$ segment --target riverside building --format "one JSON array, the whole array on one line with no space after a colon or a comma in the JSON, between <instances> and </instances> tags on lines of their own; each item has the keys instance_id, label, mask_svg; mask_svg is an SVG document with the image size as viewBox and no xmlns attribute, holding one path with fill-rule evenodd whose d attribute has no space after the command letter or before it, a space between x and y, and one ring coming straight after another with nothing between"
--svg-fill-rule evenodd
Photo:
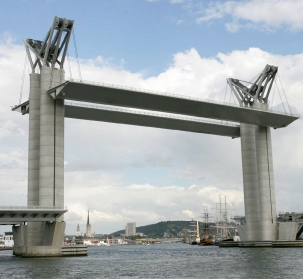
<instances>
[{"instance_id":1,"label":"riverside building","mask_svg":"<svg viewBox=\"0 0 303 279\"><path fill-rule=\"evenodd\" d=\"M125 236L131 236L136 235L136 223L134 222L129 222L131 223L127 223L125 227Z\"/></svg>"}]
</instances>

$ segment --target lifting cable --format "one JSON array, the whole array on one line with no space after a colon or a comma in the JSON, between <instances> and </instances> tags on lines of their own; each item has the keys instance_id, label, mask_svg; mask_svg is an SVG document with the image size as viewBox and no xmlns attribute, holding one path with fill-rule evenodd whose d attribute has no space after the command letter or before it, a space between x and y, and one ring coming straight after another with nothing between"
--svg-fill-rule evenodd
<instances>
[{"instance_id":1,"label":"lifting cable","mask_svg":"<svg viewBox=\"0 0 303 279\"><path fill-rule=\"evenodd\" d=\"M277 87L276 83L276 79L274 79L274 83L275 83L273 87L272 100L271 105L271 109L274 105L274 99L276 91L276 87Z\"/></svg>"},{"instance_id":2,"label":"lifting cable","mask_svg":"<svg viewBox=\"0 0 303 279\"><path fill-rule=\"evenodd\" d=\"M281 102L285 113L286 113L286 111L282 97L279 89L278 86L276 86L277 88L278 93L280 97ZM276 84L276 81L275 82Z\"/></svg>"},{"instance_id":3,"label":"lifting cable","mask_svg":"<svg viewBox=\"0 0 303 279\"><path fill-rule=\"evenodd\" d=\"M225 95L224 96L224 104L226 101L227 87L227 85L228 83L226 79Z\"/></svg>"},{"instance_id":4,"label":"lifting cable","mask_svg":"<svg viewBox=\"0 0 303 279\"><path fill-rule=\"evenodd\" d=\"M232 99L231 101L233 93L231 89L230 93L229 104L233 103L232 102Z\"/></svg>"},{"instance_id":5,"label":"lifting cable","mask_svg":"<svg viewBox=\"0 0 303 279\"><path fill-rule=\"evenodd\" d=\"M255 75L249 82L245 81L248 83L253 84L256 80L261 74L263 71L261 71Z\"/></svg>"},{"instance_id":6,"label":"lifting cable","mask_svg":"<svg viewBox=\"0 0 303 279\"><path fill-rule=\"evenodd\" d=\"M52 65L52 61L49 62L50 63L51 73L51 78L50 82L49 89L52 88L53 78L53 73L55 66L56 63L55 62L53 67ZM51 47L53 42L53 38L54 34L53 33L52 37L50 37L48 38L50 46L49 47L49 51L47 55L49 55L50 51L51 51ZM46 64L47 66L48 64L48 61L47 63L48 57L45 58L46 57L44 57ZM44 39L45 41L47 36L47 34ZM46 47L47 49L47 44L45 45Z\"/></svg>"},{"instance_id":7,"label":"lifting cable","mask_svg":"<svg viewBox=\"0 0 303 279\"><path fill-rule=\"evenodd\" d=\"M226 84L224 98L224 103L226 103L226 99L227 89L227 84L228 84L226 79ZM221 120L221 124L223 124L223 120Z\"/></svg>"},{"instance_id":8,"label":"lifting cable","mask_svg":"<svg viewBox=\"0 0 303 279\"><path fill-rule=\"evenodd\" d=\"M233 104L237 105L237 100L236 102L235 96L236 95L232 94L234 92L231 92L232 97L233 101Z\"/></svg>"},{"instance_id":9,"label":"lifting cable","mask_svg":"<svg viewBox=\"0 0 303 279\"><path fill-rule=\"evenodd\" d=\"M19 99L19 105L21 104L23 92L24 82L26 69L27 53L25 52L24 68L23 69L22 79L20 92Z\"/></svg>"},{"instance_id":10,"label":"lifting cable","mask_svg":"<svg viewBox=\"0 0 303 279\"><path fill-rule=\"evenodd\" d=\"M70 80L73 81L72 73L71 68L71 66L69 54L68 49L67 52L67 57L69 72L70 76Z\"/></svg>"},{"instance_id":11,"label":"lifting cable","mask_svg":"<svg viewBox=\"0 0 303 279\"><path fill-rule=\"evenodd\" d=\"M229 104L231 104L231 101L233 93L231 87L230 88L230 93ZM230 122L227 120L226 123L227 124Z\"/></svg>"},{"instance_id":12,"label":"lifting cable","mask_svg":"<svg viewBox=\"0 0 303 279\"><path fill-rule=\"evenodd\" d=\"M82 77L81 73L80 64L79 60L77 47L75 35L74 29L73 27L72 32L73 38L75 51L76 55L76 57L78 69L79 74L80 82L82 82Z\"/></svg>"},{"instance_id":13,"label":"lifting cable","mask_svg":"<svg viewBox=\"0 0 303 279\"><path fill-rule=\"evenodd\" d=\"M281 85L282 90L284 94L284 96L286 100L286 102L288 106L290 113L291 115L292 113L288 100L285 92L280 78L279 75L280 74L277 74L279 81Z\"/></svg>"}]
</instances>

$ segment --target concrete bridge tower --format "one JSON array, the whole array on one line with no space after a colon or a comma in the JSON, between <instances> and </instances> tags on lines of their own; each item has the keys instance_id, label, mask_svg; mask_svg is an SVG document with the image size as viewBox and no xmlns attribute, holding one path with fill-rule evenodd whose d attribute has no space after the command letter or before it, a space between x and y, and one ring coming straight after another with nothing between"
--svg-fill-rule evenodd
<instances>
[{"instance_id":1,"label":"concrete bridge tower","mask_svg":"<svg viewBox=\"0 0 303 279\"><path fill-rule=\"evenodd\" d=\"M73 24L72 20L55 17L51 27L43 41L28 39L24 41L29 61L31 65L32 71L30 75L29 114L29 142L28 165L28 206L36 207L59 208L64 208L64 100L55 100L46 92L49 88L57 86L65 81L63 67L72 30ZM15 249L15 254L25 255L30 256L54 254L60 254L64 239L65 223L62 216L55 222L28 222L27 226L19 226L15 236L21 248Z\"/></svg>"},{"instance_id":2,"label":"concrete bridge tower","mask_svg":"<svg viewBox=\"0 0 303 279\"><path fill-rule=\"evenodd\" d=\"M243 178L245 213L246 225L242 227L246 236L240 239L250 241L273 241L277 240L276 204L275 196L272 151L271 134L270 127L240 123ZM278 68L267 64L262 72L252 84L248 87L239 81L231 78L227 80L233 92L237 98L241 106L249 107L259 110L268 110L268 99Z\"/></svg>"}]
</instances>

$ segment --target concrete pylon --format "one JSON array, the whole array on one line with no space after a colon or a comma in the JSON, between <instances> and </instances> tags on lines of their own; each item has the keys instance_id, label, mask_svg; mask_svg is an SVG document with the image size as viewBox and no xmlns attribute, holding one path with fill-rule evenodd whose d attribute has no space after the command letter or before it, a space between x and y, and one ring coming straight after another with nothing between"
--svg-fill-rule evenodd
<instances>
[{"instance_id":1,"label":"concrete pylon","mask_svg":"<svg viewBox=\"0 0 303 279\"><path fill-rule=\"evenodd\" d=\"M243 177L244 195L245 213L246 225L245 229L247 241L273 241L277 240L277 232L276 209L274 178L272 153L271 134L270 127L260 126L245 124L240 124L240 125L242 159ZM268 110L268 105L267 104L255 103L253 108Z\"/></svg>"},{"instance_id":2,"label":"concrete pylon","mask_svg":"<svg viewBox=\"0 0 303 279\"><path fill-rule=\"evenodd\" d=\"M277 240L276 208L273 167L271 137L270 127L244 124L240 124L243 177L244 193L245 215L246 224L240 227L244 240L253 241L273 241ZM268 110L268 98L276 75L279 67L270 65L266 65L262 72L259 74L253 83L241 81L237 79L229 78L227 81L232 91L238 100L240 105L249 108L260 110Z\"/></svg>"},{"instance_id":3,"label":"concrete pylon","mask_svg":"<svg viewBox=\"0 0 303 279\"><path fill-rule=\"evenodd\" d=\"M60 69L55 69L47 67L41 67L41 88L40 111L40 168L39 179L40 183L39 188L39 200L40 206L64 206L64 100L55 100L46 92L50 87L54 87L64 82L64 70Z\"/></svg>"},{"instance_id":4,"label":"concrete pylon","mask_svg":"<svg viewBox=\"0 0 303 279\"><path fill-rule=\"evenodd\" d=\"M64 82L64 71L61 69L55 69L47 67L41 67L40 74L30 74L30 89L29 128L29 156L28 163L29 167L28 174L28 206L52 206L64 207L64 100L55 100L46 92L50 87L54 87ZM50 253L46 247L51 246L50 250L56 251L56 255L61 254L60 250L63 243L65 223L59 221L63 221L63 217L59 217L58 222L51 224L44 222L29 222L22 231L27 237L22 237L22 247L27 247L26 252L18 251L21 255L25 254L32 256L44 254Z\"/></svg>"},{"instance_id":5,"label":"concrete pylon","mask_svg":"<svg viewBox=\"0 0 303 279\"><path fill-rule=\"evenodd\" d=\"M28 207L37 207L28 209L36 211L44 212L48 210L55 211L59 211L52 215L48 213L44 216L36 218L37 214L33 214L34 216L28 224L13 228L15 243L14 251L15 255L27 257L44 256L62 256L62 248L64 240L65 223L63 220L63 214L59 213L64 211L64 119L65 115L64 106L64 100L55 100L46 92L51 88L64 83L64 72L63 67L72 30L74 21L64 18L54 17L53 22L43 41L28 38L24 40L25 47L32 71L30 78L30 89L29 106L29 136Z\"/></svg>"},{"instance_id":6,"label":"concrete pylon","mask_svg":"<svg viewBox=\"0 0 303 279\"><path fill-rule=\"evenodd\" d=\"M260 239L263 241L273 241L277 240L277 229L276 206L275 194L274 177L273 166L272 151L271 134L270 127L260 126L256 126L255 134L256 140L256 152L257 156L258 176L259 201L260 213ZM257 103L255 108L267 110L269 105L263 104Z\"/></svg>"},{"instance_id":7,"label":"concrete pylon","mask_svg":"<svg viewBox=\"0 0 303 279\"><path fill-rule=\"evenodd\" d=\"M29 206L35 206L39 205L39 177L40 143L40 97L41 93L40 82L40 74L34 73L30 75L30 89L29 100L30 104L29 111L29 136L28 159L28 195L27 197Z\"/></svg>"},{"instance_id":8,"label":"concrete pylon","mask_svg":"<svg viewBox=\"0 0 303 279\"><path fill-rule=\"evenodd\" d=\"M246 227L245 225L246 241L273 241L277 240L277 232L276 209L275 193L273 167L271 137L270 128L268 127L245 124L240 124L241 143L242 159L243 179L244 197L245 213Z\"/></svg>"},{"instance_id":9,"label":"concrete pylon","mask_svg":"<svg viewBox=\"0 0 303 279\"><path fill-rule=\"evenodd\" d=\"M251 241L259 240L260 213L259 202L258 175L257 157L256 146L255 129L255 125L240 123L241 147L242 160L243 180L244 195L245 217L246 222L245 231L245 240L242 236L242 240Z\"/></svg>"},{"instance_id":10,"label":"concrete pylon","mask_svg":"<svg viewBox=\"0 0 303 279\"><path fill-rule=\"evenodd\" d=\"M29 137L28 160L28 189L27 202L28 206L39 206L39 172L40 150L40 97L41 93L40 80L40 74L32 73L30 76L30 89L29 100L30 104L29 111ZM27 229L27 245L34 246L41 245L41 239L40 235L41 227L41 222L28 222Z\"/></svg>"}]
</instances>

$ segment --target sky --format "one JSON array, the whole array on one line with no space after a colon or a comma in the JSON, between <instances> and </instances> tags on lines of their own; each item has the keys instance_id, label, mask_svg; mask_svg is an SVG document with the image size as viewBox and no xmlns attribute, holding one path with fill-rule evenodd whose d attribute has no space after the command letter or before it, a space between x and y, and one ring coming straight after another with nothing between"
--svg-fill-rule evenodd
<instances>
[{"instance_id":1,"label":"sky","mask_svg":"<svg viewBox=\"0 0 303 279\"><path fill-rule=\"evenodd\" d=\"M74 20L75 41L71 40L69 47L69 67L65 62L66 77L101 82L222 101L235 102L226 85L226 79L230 77L251 81L267 64L279 66L279 77L276 90L272 92L270 103L272 109L289 112L287 100L292 113L303 114L303 85L302 81L303 63L303 2L294 0L205 1L191 0L113 0L96 1L13 0L1 2L0 15L0 206L21 206L27 203L28 117L11 111L11 107L28 98L30 70L23 44L25 38L43 40L56 15ZM65 219L67 223L66 234L75 234L78 223L84 232L88 208L93 231L97 233L110 233L124 228L126 222L134 222L140 226L168 220L201 220L205 207L214 218L215 204L226 197L232 215L244 214L241 150L240 140L224 137L125 125L65 119L65 204L68 209ZM287 128L272 130L273 155L276 193L277 211L302 211L303 151L301 140L303 136L303 120L299 119ZM11 227L1 226L0 232L9 231ZM78 70L76 52L80 62L80 75Z\"/></svg>"}]
</instances>

